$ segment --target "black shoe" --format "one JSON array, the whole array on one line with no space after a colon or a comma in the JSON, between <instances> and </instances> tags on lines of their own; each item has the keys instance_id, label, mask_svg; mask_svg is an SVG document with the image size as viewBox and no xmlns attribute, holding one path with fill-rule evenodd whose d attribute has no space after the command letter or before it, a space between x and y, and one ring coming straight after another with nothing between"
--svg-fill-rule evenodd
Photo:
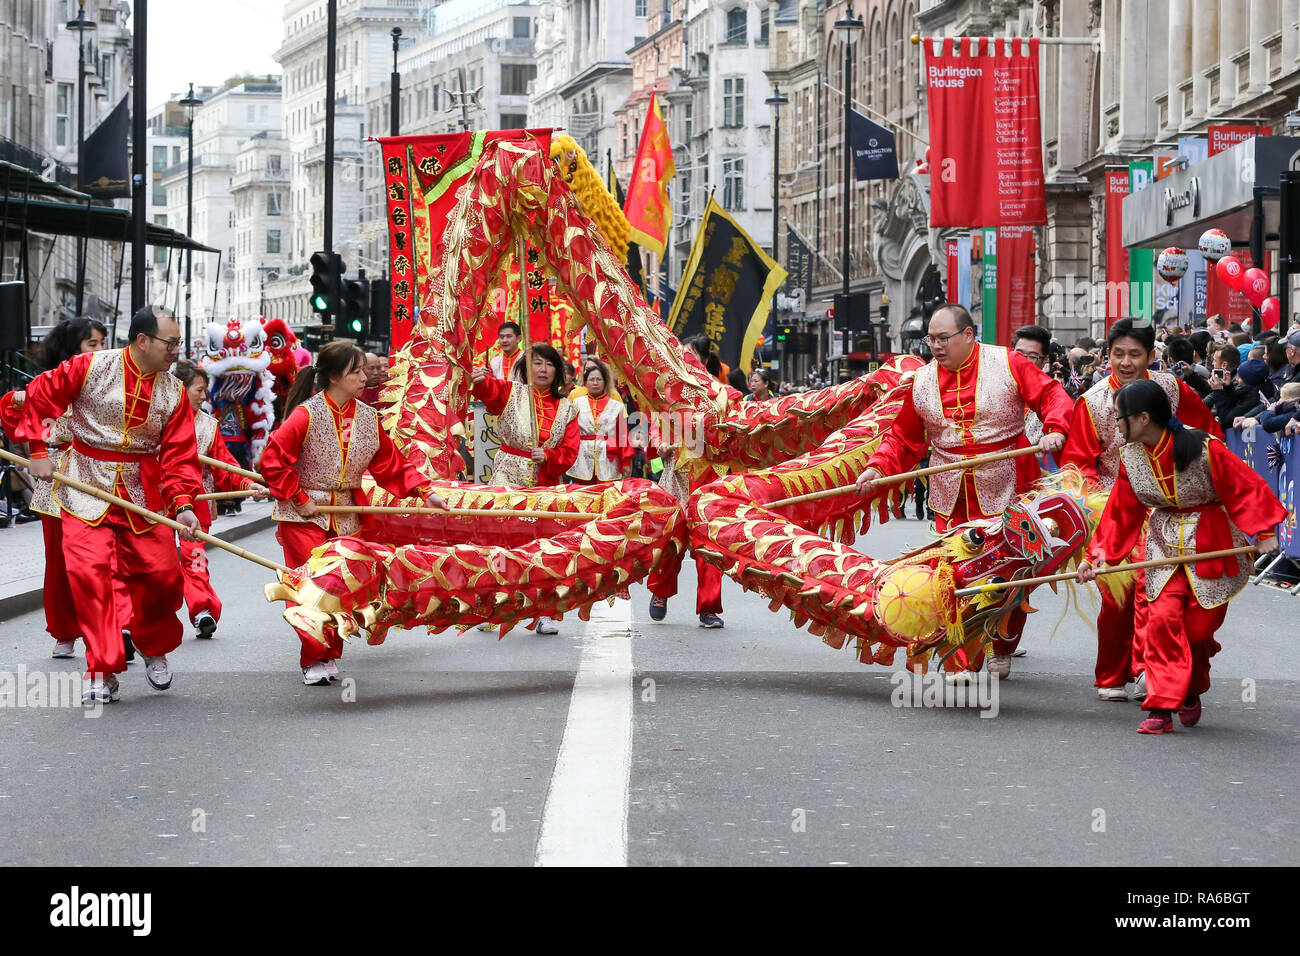
<instances>
[{"instance_id":1,"label":"black shoe","mask_svg":"<svg viewBox=\"0 0 1300 956\"><path fill-rule=\"evenodd\" d=\"M131 639L131 632L128 630L123 630L122 634L125 654L125 661L129 664L135 661L136 651Z\"/></svg>"},{"instance_id":2,"label":"black shoe","mask_svg":"<svg viewBox=\"0 0 1300 956\"><path fill-rule=\"evenodd\" d=\"M14 521L18 524L24 524L41 520L41 515L28 509L24 509L15 516Z\"/></svg>"},{"instance_id":3,"label":"black shoe","mask_svg":"<svg viewBox=\"0 0 1300 956\"><path fill-rule=\"evenodd\" d=\"M656 597L652 596L649 607L649 615L652 621L662 621L666 618L667 604L667 598Z\"/></svg>"}]
</instances>

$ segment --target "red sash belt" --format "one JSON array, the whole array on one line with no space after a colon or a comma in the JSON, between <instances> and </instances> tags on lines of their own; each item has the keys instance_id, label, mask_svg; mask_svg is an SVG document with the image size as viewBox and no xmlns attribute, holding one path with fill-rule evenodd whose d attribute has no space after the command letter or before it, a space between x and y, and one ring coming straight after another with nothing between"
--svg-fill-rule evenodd
<instances>
[{"instance_id":1,"label":"red sash belt","mask_svg":"<svg viewBox=\"0 0 1300 956\"><path fill-rule=\"evenodd\" d=\"M1002 441L964 444L950 448L935 444L934 448L942 453L959 457L973 457L1012 449L1016 447L1021 436L1015 436Z\"/></svg>"},{"instance_id":2,"label":"red sash belt","mask_svg":"<svg viewBox=\"0 0 1300 956\"><path fill-rule=\"evenodd\" d=\"M499 446L499 450L514 455L531 460L531 452L526 450L519 449L508 445L503 444Z\"/></svg>"},{"instance_id":3,"label":"red sash belt","mask_svg":"<svg viewBox=\"0 0 1300 956\"><path fill-rule=\"evenodd\" d=\"M1199 514L1196 526L1196 554L1203 554L1218 550L1227 550L1234 546L1228 515L1222 506L1214 504L1195 507L1168 507L1160 509L1173 514ZM1234 575L1239 571L1240 566L1235 556L1195 562L1195 573L1200 577L1211 580Z\"/></svg>"},{"instance_id":4,"label":"red sash belt","mask_svg":"<svg viewBox=\"0 0 1300 956\"><path fill-rule=\"evenodd\" d=\"M157 454L111 451L90 446L74 437L72 444L73 449L88 458L107 463L137 463L141 464L140 481L145 497L147 507L154 511L160 511L162 507L162 499L161 494L162 478L160 462Z\"/></svg>"},{"instance_id":5,"label":"red sash belt","mask_svg":"<svg viewBox=\"0 0 1300 956\"><path fill-rule=\"evenodd\" d=\"M111 451L90 446L74 437L72 444L74 449L81 454L101 462L119 463L128 463L141 462L146 458L154 456L143 453L135 453L120 451Z\"/></svg>"}]
</instances>

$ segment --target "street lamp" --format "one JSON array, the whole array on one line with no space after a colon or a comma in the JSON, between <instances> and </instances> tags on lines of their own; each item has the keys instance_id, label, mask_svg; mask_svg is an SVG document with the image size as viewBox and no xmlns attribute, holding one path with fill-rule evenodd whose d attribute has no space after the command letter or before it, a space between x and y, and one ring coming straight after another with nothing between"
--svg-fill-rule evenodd
<instances>
[{"instance_id":1,"label":"street lamp","mask_svg":"<svg viewBox=\"0 0 1300 956\"><path fill-rule=\"evenodd\" d=\"M835 21L834 28L844 47L844 123L842 147L844 151L844 180L843 238L842 247L843 294L847 297L849 293L850 276L849 267L850 245L852 154L850 144L851 115L852 47L857 41L864 28L862 19L853 17L852 2L848 2L844 17Z\"/></svg>"},{"instance_id":2,"label":"street lamp","mask_svg":"<svg viewBox=\"0 0 1300 956\"><path fill-rule=\"evenodd\" d=\"M185 110L187 121L187 221L186 236L192 241L192 219L193 205L192 201L193 183L193 132L195 111L204 102L194 94L194 84L190 82L188 94L178 102ZM185 338L186 358L191 356L191 286L192 248L186 248L185 296Z\"/></svg>"},{"instance_id":3,"label":"street lamp","mask_svg":"<svg viewBox=\"0 0 1300 956\"><path fill-rule=\"evenodd\" d=\"M398 69L398 54L400 41L403 30L399 27L395 27L391 30L393 57L393 67L390 79L390 135L394 137L398 136L400 132L400 96L401 88L400 75Z\"/></svg>"},{"instance_id":4,"label":"street lamp","mask_svg":"<svg viewBox=\"0 0 1300 956\"><path fill-rule=\"evenodd\" d=\"M773 84L773 95L765 100L765 104L771 108L773 123L773 171L772 175L773 209L773 219L771 252L773 259L777 259L778 251L778 218L779 196L779 151L780 129L779 120L780 108L789 102L787 98L780 93L779 84Z\"/></svg>"},{"instance_id":5,"label":"street lamp","mask_svg":"<svg viewBox=\"0 0 1300 956\"><path fill-rule=\"evenodd\" d=\"M79 52L77 86L78 107L77 122L77 153L78 185L83 189L85 184L82 178L85 174L84 159L84 147L85 55L84 32L97 30L96 22L86 17L84 2L80 2L76 19L67 21L65 25L68 30L76 30L78 35ZM77 316L82 316L85 280L86 237L80 235L77 239L77 277L76 310Z\"/></svg>"}]
</instances>

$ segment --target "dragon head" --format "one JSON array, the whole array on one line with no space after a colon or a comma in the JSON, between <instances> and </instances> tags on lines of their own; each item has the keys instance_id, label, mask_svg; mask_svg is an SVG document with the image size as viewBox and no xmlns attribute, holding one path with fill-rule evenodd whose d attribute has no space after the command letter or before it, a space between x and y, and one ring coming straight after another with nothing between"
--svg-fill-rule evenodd
<instances>
[{"instance_id":1,"label":"dragon head","mask_svg":"<svg viewBox=\"0 0 1300 956\"><path fill-rule=\"evenodd\" d=\"M278 377L291 378L295 375L298 367L295 351L299 345L298 338L281 317L268 320L261 320L267 348L271 356L269 370Z\"/></svg>"},{"instance_id":2,"label":"dragon head","mask_svg":"<svg viewBox=\"0 0 1300 956\"><path fill-rule=\"evenodd\" d=\"M259 374L268 368L272 358L266 348L267 336L260 321L256 319L241 323L238 318L232 317L223 325L215 321L207 325L202 366L212 378L236 372Z\"/></svg>"}]
</instances>

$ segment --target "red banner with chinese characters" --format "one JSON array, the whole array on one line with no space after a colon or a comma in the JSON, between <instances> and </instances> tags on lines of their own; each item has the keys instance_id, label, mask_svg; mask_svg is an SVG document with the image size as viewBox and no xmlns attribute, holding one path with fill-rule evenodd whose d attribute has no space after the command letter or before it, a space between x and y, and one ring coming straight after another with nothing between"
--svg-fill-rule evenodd
<instances>
[{"instance_id":1,"label":"red banner with chinese characters","mask_svg":"<svg viewBox=\"0 0 1300 956\"><path fill-rule=\"evenodd\" d=\"M1128 315L1129 279L1129 254L1122 241L1122 212L1123 200L1129 193L1129 172L1127 168L1107 170L1105 174L1105 243L1106 247L1105 296L1105 326L1108 331L1113 322Z\"/></svg>"},{"instance_id":2,"label":"red banner with chinese characters","mask_svg":"<svg viewBox=\"0 0 1300 956\"><path fill-rule=\"evenodd\" d=\"M458 133L379 139L383 151L389 232L392 284L392 347L395 352L410 340L422 305L434 294L434 281L442 266L434 258L446 227L458 201L457 194L490 141L530 138L537 141L543 150L549 150L550 129ZM503 292L494 301L494 314L502 317L483 330L482 349L495 343L497 326L508 318L517 322L521 287L517 280L508 284L501 276L495 286ZM534 293L527 297L530 314L530 330L537 321L542 329L548 330L545 281L529 277Z\"/></svg>"},{"instance_id":3,"label":"red banner with chinese characters","mask_svg":"<svg viewBox=\"0 0 1300 956\"><path fill-rule=\"evenodd\" d=\"M997 317L996 344L1008 347L1012 345L1012 335L1015 329L1025 325L1037 324L1035 301L1035 238L1033 226L1000 226L997 235Z\"/></svg>"},{"instance_id":4,"label":"red banner with chinese characters","mask_svg":"<svg viewBox=\"0 0 1300 956\"><path fill-rule=\"evenodd\" d=\"M976 38L928 38L924 39L930 141L931 227L969 227L1047 224L1038 82L1038 39Z\"/></svg>"},{"instance_id":5,"label":"red banner with chinese characters","mask_svg":"<svg viewBox=\"0 0 1300 956\"><path fill-rule=\"evenodd\" d=\"M404 145L392 141L382 143L383 161L388 217L391 288L390 337L392 350L396 351L410 339L415 315L415 293L416 277L413 259L410 224L411 218L410 189L408 182L407 151Z\"/></svg>"}]
</instances>

